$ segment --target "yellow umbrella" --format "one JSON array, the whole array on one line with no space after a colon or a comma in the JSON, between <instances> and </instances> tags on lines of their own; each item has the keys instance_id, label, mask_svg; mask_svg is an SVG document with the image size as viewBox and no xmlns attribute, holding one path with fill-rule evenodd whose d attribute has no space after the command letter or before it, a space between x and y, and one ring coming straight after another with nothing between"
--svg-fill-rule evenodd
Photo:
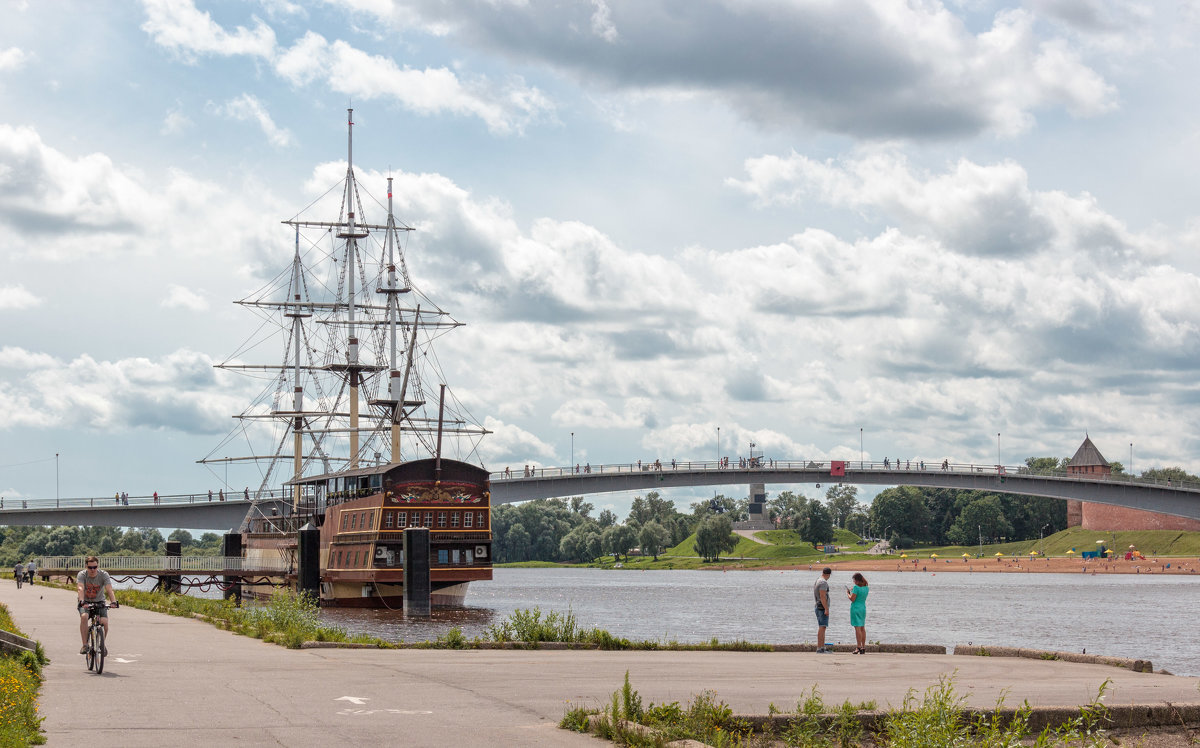
<instances>
[{"instance_id":1,"label":"yellow umbrella","mask_svg":"<svg viewBox=\"0 0 1200 748\"><path fill-rule=\"evenodd\" d=\"M1039 555L1038 552L1039 551L1034 550L1030 552L1030 553L1031 556L1035 555Z\"/></svg>"},{"instance_id":2,"label":"yellow umbrella","mask_svg":"<svg viewBox=\"0 0 1200 748\"><path fill-rule=\"evenodd\" d=\"M997 557L1001 557L1005 555L1004 554L1000 552L995 553L997 554L993 554Z\"/></svg>"},{"instance_id":3,"label":"yellow umbrella","mask_svg":"<svg viewBox=\"0 0 1200 748\"><path fill-rule=\"evenodd\" d=\"M1074 554L1075 552L1072 548L1065 552L1069 555Z\"/></svg>"},{"instance_id":4,"label":"yellow umbrella","mask_svg":"<svg viewBox=\"0 0 1200 748\"><path fill-rule=\"evenodd\" d=\"M1114 552L1110 549L1107 549L1103 552L1106 554L1111 554Z\"/></svg>"},{"instance_id":5,"label":"yellow umbrella","mask_svg":"<svg viewBox=\"0 0 1200 748\"><path fill-rule=\"evenodd\" d=\"M963 553L962 556L964 558L969 558L970 556L971 555L967 553Z\"/></svg>"},{"instance_id":6,"label":"yellow umbrella","mask_svg":"<svg viewBox=\"0 0 1200 748\"><path fill-rule=\"evenodd\" d=\"M900 557L903 558L907 558L907 554L906 553L902 553Z\"/></svg>"},{"instance_id":7,"label":"yellow umbrella","mask_svg":"<svg viewBox=\"0 0 1200 748\"><path fill-rule=\"evenodd\" d=\"M930 558L938 558L938 554L934 553L932 553L931 555L930 553Z\"/></svg>"}]
</instances>

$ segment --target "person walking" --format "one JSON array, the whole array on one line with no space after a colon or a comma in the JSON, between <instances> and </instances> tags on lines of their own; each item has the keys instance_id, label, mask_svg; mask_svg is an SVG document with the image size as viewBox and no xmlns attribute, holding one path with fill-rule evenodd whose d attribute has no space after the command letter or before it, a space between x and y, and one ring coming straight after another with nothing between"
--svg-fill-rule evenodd
<instances>
[{"instance_id":1,"label":"person walking","mask_svg":"<svg viewBox=\"0 0 1200 748\"><path fill-rule=\"evenodd\" d=\"M852 577L854 584L853 589L846 587L847 596L850 601L850 614L851 624L855 631L856 647L854 654L865 654L866 634L865 636L866 602L869 592L869 587L866 579L861 573L855 572Z\"/></svg>"},{"instance_id":2,"label":"person walking","mask_svg":"<svg viewBox=\"0 0 1200 748\"><path fill-rule=\"evenodd\" d=\"M813 587L815 610L818 625L817 648L817 653L832 652L832 648L826 650L825 643L826 630L829 620L830 602L828 581L832 572L831 568L825 567Z\"/></svg>"},{"instance_id":3,"label":"person walking","mask_svg":"<svg viewBox=\"0 0 1200 748\"><path fill-rule=\"evenodd\" d=\"M36 571L36 563L34 560L30 560L27 565L27 580L30 585L34 584L34 579Z\"/></svg>"}]
</instances>

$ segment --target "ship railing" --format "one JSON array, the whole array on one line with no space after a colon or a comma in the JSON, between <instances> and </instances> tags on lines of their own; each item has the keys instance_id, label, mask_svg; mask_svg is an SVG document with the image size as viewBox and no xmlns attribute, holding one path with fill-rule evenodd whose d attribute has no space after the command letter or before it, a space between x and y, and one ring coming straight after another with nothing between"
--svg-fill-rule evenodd
<instances>
[{"instance_id":1,"label":"ship railing","mask_svg":"<svg viewBox=\"0 0 1200 748\"><path fill-rule=\"evenodd\" d=\"M794 459L784 460L755 456L703 461L659 460L610 464L581 464L576 466L511 468L490 473L490 481L495 482L550 478L568 478L585 477L592 474L612 474L713 471L746 471L764 473L805 471L833 477L834 461ZM1200 482L1135 476L1127 473L1094 474L1069 472L1065 469L1035 469L1025 465L958 463L948 461L911 459L881 461L847 460L837 461L847 475L855 471L883 471L899 473L928 473L1038 477L1077 482L1106 482L1195 491L1200 491Z\"/></svg>"},{"instance_id":2,"label":"ship railing","mask_svg":"<svg viewBox=\"0 0 1200 748\"><path fill-rule=\"evenodd\" d=\"M99 560L100 568L109 572L148 572L179 571L183 573L267 572L289 572L288 562L280 558L246 559L241 557L215 556L101 556ZM55 574L79 572L86 566L86 556L51 556L36 558L37 573Z\"/></svg>"},{"instance_id":3,"label":"ship railing","mask_svg":"<svg viewBox=\"0 0 1200 748\"><path fill-rule=\"evenodd\" d=\"M96 497L35 498L15 499L7 496L0 506L0 510L95 508L101 509L119 507L173 506L224 502L246 504L266 500L291 502L293 494L289 489L276 489L256 491L225 491L223 500L220 489L215 489L210 496L207 490L196 493L172 494L160 494L156 499L153 494L145 496L125 496L115 495Z\"/></svg>"}]
</instances>

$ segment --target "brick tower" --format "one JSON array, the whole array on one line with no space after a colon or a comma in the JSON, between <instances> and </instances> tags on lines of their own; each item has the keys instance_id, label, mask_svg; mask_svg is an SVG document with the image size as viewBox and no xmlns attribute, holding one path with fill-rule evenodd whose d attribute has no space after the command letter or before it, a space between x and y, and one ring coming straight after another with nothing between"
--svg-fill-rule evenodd
<instances>
[{"instance_id":1,"label":"brick tower","mask_svg":"<svg viewBox=\"0 0 1200 748\"><path fill-rule=\"evenodd\" d=\"M1126 530L1169 530L1200 531L1200 521L1149 511L1096 503L1068 500L1067 505L1067 527L1080 526L1084 529L1105 531ZM1067 475L1096 476L1107 476L1112 474L1111 467L1085 433L1085 439L1066 467Z\"/></svg>"}]
</instances>

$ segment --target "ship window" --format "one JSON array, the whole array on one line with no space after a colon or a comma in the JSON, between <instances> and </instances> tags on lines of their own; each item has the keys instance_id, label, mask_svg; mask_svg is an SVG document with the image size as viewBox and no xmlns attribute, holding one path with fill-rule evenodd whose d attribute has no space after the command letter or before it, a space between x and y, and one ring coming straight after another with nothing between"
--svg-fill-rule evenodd
<instances>
[{"instance_id":1,"label":"ship window","mask_svg":"<svg viewBox=\"0 0 1200 748\"><path fill-rule=\"evenodd\" d=\"M384 515L385 519L385 527L389 529L393 527L394 517L394 513L390 512L386 512Z\"/></svg>"},{"instance_id":2,"label":"ship window","mask_svg":"<svg viewBox=\"0 0 1200 748\"><path fill-rule=\"evenodd\" d=\"M463 528L472 528L473 524L473 512L468 511L463 514Z\"/></svg>"},{"instance_id":3,"label":"ship window","mask_svg":"<svg viewBox=\"0 0 1200 748\"><path fill-rule=\"evenodd\" d=\"M448 564L448 551L445 549L439 549L437 553L438 553L438 564Z\"/></svg>"},{"instance_id":4,"label":"ship window","mask_svg":"<svg viewBox=\"0 0 1200 748\"><path fill-rule=\"evenodd\" d=\"M456 564L460 563L460 553L459 549L451 549L451 563Z\"/></svg>"},{"instance_id":5,"label":"ship window","mask_svg":"<svg viewBox=\"0 0 1200 748\"><path fill-rule=\"evenodd\" d=\"M424 513L424 527L433 527L433 511L428 511Z\"/></svg>"},{"instance_id":6,"label":"ship window","mask_svg":"<svg viewBox=\"0 0 1200 748\"><path fill-rule=\"evenodd\" d=\"M398 513L397 520L397 527L402 528L407 526L407 512L402 511Z\"/></svg>"},{"instance_id":7,"label":"ship window","mask_svg":"<svg viewBox=\"0 0 1200 748\"><path fill-rule=\"evenodd\" d=\"M440 528L443 528L447 526L447 513L443 511L438 512L438 522L437 526Z\"/></svg>"},{"instance_id":8,"label":"ship window","mask_svg":"<svg viewBox=\"0 0 1200 748\"><path fill-rule=\"evenodd\" d=\"M486 514L482 511L477 513L477 527L480 529L484 529L487 527L486 522Z\"/></svg>"},{"instance_id":9,"label":"ship window","mask_svg":"<svg viewBox=\"0 0 1200 748\"><path fill-rule=\"evenodd\" d=\"M346 531L347 527L349 518L347 513L341 513L341 529Z\"/></svg>"},{"instance_id":10,"label":"ship window","mask_svg":"<svg viewBox=\"0 0 1200 748\"><path fill-rule=\"evenodd\" d=\"M355 566L357 567L362 565L362 551L355 551Z\"/></svg>"},{"instance_id":11,"label":"ship window","mask_svg":"<svg viewBox=\"0 0 1200 748\"><path fill-rule=\"evenodd\" d=\"M460 523L460 513L456 511L451 513L450 518L450 526L453 528L458 528Z\"/></svg>"},{"instance_id":12,"label":"ship window","mask_svg":"<svg viewBox=\"0 0 1200 748\"><path fill-rule=\"evenodd\" d=\"M372 529L374 528L374 510L371 510L367 516L367 526Z\"/></svg>"},{"instance_id":13,"label":"ship window","mask_svg":"<svg viewBox=\"0 0 1200 748\"><path fill-rule=\"evenodd\" d=\"M336 563L335 561L336 566L340 568L342 564L342 551L339 550L336 555Z\"/></svg>"},{"instance_id":14,"label":"ship window","mask_svg":"<svg viewBox=\"0 0 1200 748\"><path fill-rule=\"evenodd\" d=\"M373 489L377 489L381 488L382 484L382 476L377 474L370 477L370 484Z\"/></svg>"},{"instance_id":15,"label":"ship window","mask_svg":"<svg viewBox=\"0 0 1200 748\"><path fill-rule=\"evenodd\" d=\"M358 513L351 513L350 530L354 530L358 528L357 527Z\"/></svg>"},{"instance_id":16,"label":"ship window","mask_svg":"<svg viewBox=\"0 0 1200 748\"><path fill-rule=\"evenodd\" d=\"M473 557L473 550L467 549L463 551L466 564L472 564L474 560Z\"/></svg>"}]
</instances>

